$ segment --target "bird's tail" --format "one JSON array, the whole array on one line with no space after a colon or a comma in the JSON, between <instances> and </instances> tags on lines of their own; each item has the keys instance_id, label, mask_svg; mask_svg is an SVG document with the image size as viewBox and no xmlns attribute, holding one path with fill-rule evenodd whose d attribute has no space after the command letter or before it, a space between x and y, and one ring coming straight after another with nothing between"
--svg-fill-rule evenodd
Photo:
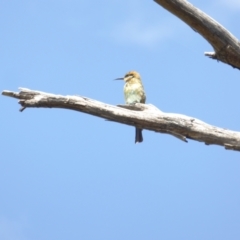
<instances>
[{"instance_id":1,"label":"bird's tail","mask_svg":"<svg viewBox=\"0 0 240 240\"><path fill-rule=\"evenodd\" d=\"M139 143L143 141L142 130L143 129L136 128L135 139L135 143L138 143L139 141Z\"/></svg>"}]
</instances>

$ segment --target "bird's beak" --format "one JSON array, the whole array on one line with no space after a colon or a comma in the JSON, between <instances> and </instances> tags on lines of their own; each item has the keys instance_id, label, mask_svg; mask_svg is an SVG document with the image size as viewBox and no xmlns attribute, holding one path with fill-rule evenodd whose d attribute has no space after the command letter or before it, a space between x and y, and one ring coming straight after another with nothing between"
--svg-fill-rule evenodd
<instances>
[{"instance_id":1,"label":"bird's beak","mask_svg":"<svg viewBox=\"0 0 240 240\"><path fill-rule=\"evenodd\" d=\"M124 80L124 78L117 78L114 80Z\"/></svg>"}]
</instances>

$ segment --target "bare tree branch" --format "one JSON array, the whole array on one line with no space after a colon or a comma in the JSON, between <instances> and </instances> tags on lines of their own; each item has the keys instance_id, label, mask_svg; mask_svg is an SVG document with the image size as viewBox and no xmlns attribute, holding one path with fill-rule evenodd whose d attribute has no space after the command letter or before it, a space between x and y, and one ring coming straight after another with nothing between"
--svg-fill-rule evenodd
<instances>
[{"instance_id":1,"label":"bare tree branch","mask_svg":"<svg viewBox=\"0 0 240 240\"><path fill-rule=\"evenodd\" d=\"M157 132L170 134L184 141L188 138L198 141L203 142L208 145L213 144L224 146L227 149L237 150L240 151L240 132L236 132L212 126L197 119L180 114L168 113L164 113L151 104L137 104L133 106L131 105L121 105L115 106L103 103L95 100L80 96L66 96L56 95L24 88L20 88L20 92L4 91L3 90L2 95L20 99L19 104L23 107L19 110L22 111L26 108L40 107L47 108L63 108L82 112L103 118L108 120L125 124Z\"/></svg>"},{"instance_id":2,"label":"bare tree branch","mask_svg":"<svg viewBox=\"0 0 240 240\"><path fill-rule=\"evenodd\" d=\"M185 0L153 0L157 3L178 17L200 34L211 44L215 51L216 52L205 52L205 55L210 57L210 58L218 60L230 65L235 68L240 69L240 43L238 39L234 36L226 29L221 25L209 16Z\"/></svg>"}]
</instances>

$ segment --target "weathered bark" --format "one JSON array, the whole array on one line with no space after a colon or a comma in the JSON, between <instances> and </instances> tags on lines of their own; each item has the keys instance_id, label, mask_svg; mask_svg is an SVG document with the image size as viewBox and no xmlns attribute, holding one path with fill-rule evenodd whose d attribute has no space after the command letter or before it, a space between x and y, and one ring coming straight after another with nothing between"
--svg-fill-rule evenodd
<instances>
[{"instance_id":1,"label":"weathered bark","mask_svg":"<svg viewBox=\"0 0 240 240\"><path fill-rule=\"evenodd\" d=\"M240 44L239 40L220 24L203 12L185 0L153 0L157 3L178 17L182 20L197 32L203 36L212 46L216 52L205 52L205 55L210 57L210 58L218 60L230 65L235 68L240 69Z\"/></svg>"},{"instance_id":2,"label":"weathered bark","mask_svg":"<svg viewBox=\"0 0 240 240\"><path fill-rule=\"evenodd\" d=\"M63 108L82 112L103 118L108 120L125 124L153 131L170 134L184 141L188 138L198 141L203 142L208 145L213 144L224 146L227 149L237 150L240 151L240 132L236 132L212 126L197 119L180 114L168 113L164 113L152 105L148 104L122 105L115 106L103 103L95 100L80 96L66 96L56 95L38 91L31 90L24 88L20 88L20 92L4 91L2 93L3 95L20 99L19 104L23 107L19 110L22 111L26 108L38 107L49 108Z\"/></svg>"}]
</instances>

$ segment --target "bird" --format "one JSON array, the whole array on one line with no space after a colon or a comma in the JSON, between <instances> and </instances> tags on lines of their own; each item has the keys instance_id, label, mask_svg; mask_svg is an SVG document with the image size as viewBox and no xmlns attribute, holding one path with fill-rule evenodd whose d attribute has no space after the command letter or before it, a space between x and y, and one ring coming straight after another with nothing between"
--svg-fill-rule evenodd
<instances>
[{"instance_id":1,"label":"bird","mask_svg":"<svg viewBox=\"0 0 240 240\"><path fill-rule=\"evenodd\" d=\"M126 73L124 77L118 78L114 80L124 80L125 82L124 89L124 93L125 103L131 105L137 103L145 103L146 101L146 97L143 85L141 79L141 77L139 73L135 71L128 71L130 72ZM136 127L135 136L135 143L140 143L143 141L142 130L142 129Z\"/></svg>"}]
</instances>

